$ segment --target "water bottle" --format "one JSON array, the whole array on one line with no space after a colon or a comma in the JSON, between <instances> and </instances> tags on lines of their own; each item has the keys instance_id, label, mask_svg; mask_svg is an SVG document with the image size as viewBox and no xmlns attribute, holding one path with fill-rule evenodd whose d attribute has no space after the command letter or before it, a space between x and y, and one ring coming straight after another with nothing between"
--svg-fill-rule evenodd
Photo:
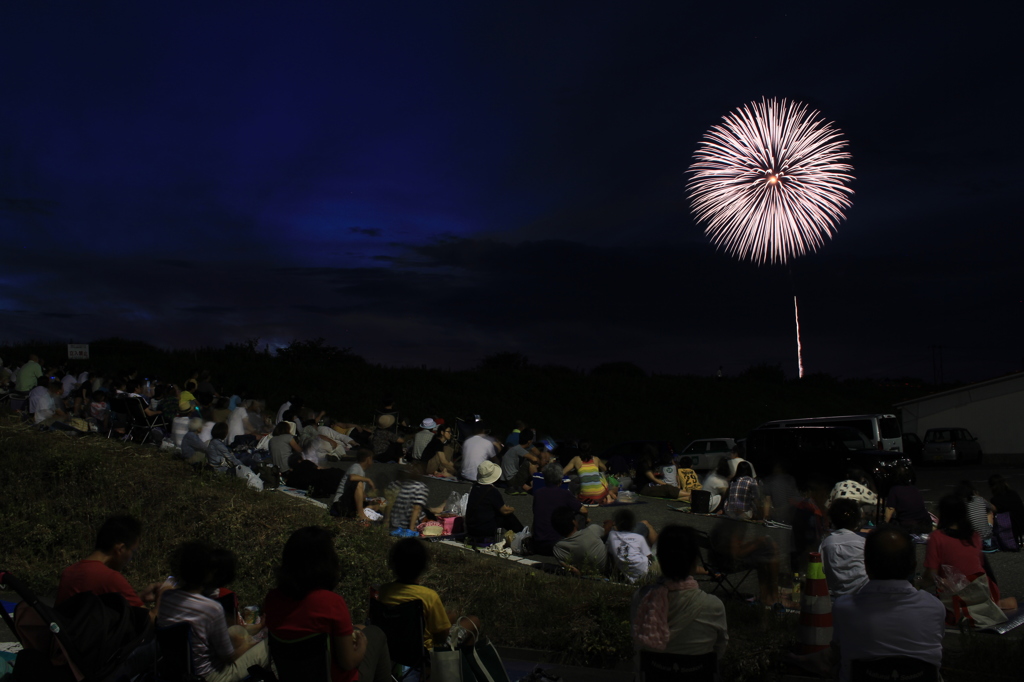
<instances>
[{"instance_id":1,"label":"water bottle","mask_svg":"<svg viewBox=\"0 0 1024 682\"><path fill-rule=\"evenodd\" d=\"M801 577L799 573L793 573L793 580L792 601L799 602L801 595L802 585L802 581Z\"/></svg>"}]
</instances>

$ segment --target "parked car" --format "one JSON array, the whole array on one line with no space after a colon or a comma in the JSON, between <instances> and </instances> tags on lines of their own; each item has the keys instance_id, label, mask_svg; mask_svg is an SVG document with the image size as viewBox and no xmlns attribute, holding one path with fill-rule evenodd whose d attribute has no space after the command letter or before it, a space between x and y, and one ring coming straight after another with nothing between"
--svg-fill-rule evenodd
<instances>
[{"instance_id":1,"label":"parked car","mask_svg":"<svg viewBox=\"0 0 1024 682\"><path fill-rule=\"evenodd\" d=\"M893 450L900 451L902 447L902 434L899 421L894 414L870 414L837 416L776 420L764 423L758 428L765 428L799 426L830 426L855 428L865 434L874 448L881 450Z\"/></svg>"},{"instance_id":2,"label":"parked car","mask_svg":"<svg viewBox=\"0 0 1024 682\"><path fill-rule=\"evenodd\" d=\"M604 450L599 456L607 465L610 473L615 474L625 473L635 469L636 462L647 446L652 446L657 450L660 457L664 462L674 459L675 453L672 443L668 441L646 440L620 442Z\"/></svg>"},{"instance_id":3,"label":"parked car","mask_svg":"<svg viewBox=\"0 0 1024 682\"><path fill-rule=\"evenodd\" d=\"M924 433L922 461L932 463L946 462L963 463L981 463L983 455L981 448L976 438L966 428L945 427L929 429Z\"/></svg>"},{"instance_id":4,"label":"parked car","mask_svg":"<svg viewBox=\"0 0 1024 682\"><path fill-rule=\"evenodd\" d=\"M778 461L801 483L805 482L810 474L822 475L832 484L842 479L849 468L861 468L875 479L879 494L884 495L895 481L896 470L900 465L908 467L915 479L911 462L899 451L878 450L859 429L848 427L815 426L758 428L751 431L746 440L746 457L763 477L769 475Z\"/></svg>"},{"instance_id":5,"label":"parked car","mask_svg":"<svg viewBox=\"0 0 1024 682\"><path fill-rule=\"evenodd\" d=\"M903 452L914 464L921 463L923 450L923 443L920 437L913 433L904 433L902 437L903 439Z\"/></svg>"},{"instance_id":6,"label":"parked car","mask_svg":"<svg viewBox=\"0 0 1024 682\"><path fill-rule=\"evenodd\" d=\"M729 454L735 444L735 440L731 438L708 438L693 441L682 450L679 456L690 456L692 468L696 470L707 470L714 469L721 457Z\"/></svg>"}]
</instances>

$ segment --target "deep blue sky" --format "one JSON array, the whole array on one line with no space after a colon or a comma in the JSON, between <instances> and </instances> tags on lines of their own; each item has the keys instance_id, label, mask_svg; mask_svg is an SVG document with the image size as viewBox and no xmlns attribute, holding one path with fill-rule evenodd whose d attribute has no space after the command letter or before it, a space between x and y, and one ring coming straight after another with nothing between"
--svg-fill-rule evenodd
<instances>
[{"instance_id":1,"label":"deep blue sky","mask_svg":"<svg viewBox=\"0 0 1024 682\"><path fill-rule=\"evenodd\" d=\"M584 367L621 359L664 372L733 373L763 361L796 373L791 292L800 294L806 369L853 377L932 376L932 345L943 345L945 379L979 379L1023 368L1022 189L1020 10L1016 4L957 3L867 8L861 2L780 2L687 7L693 3L362 3L356 9L336 3L4 3L0 18L0 342L46 337L81 341L116 335L184 348L259 337L272 345L319 335L377 362L467 368L489 353L516 350L535 362ZM801 99L837 123L849 140L855 172L853 205L833 242L787 269L735 262L714 250L689 214L684 173L702 133L732 109L763 96Z\"/></svg>"}]
</instances>

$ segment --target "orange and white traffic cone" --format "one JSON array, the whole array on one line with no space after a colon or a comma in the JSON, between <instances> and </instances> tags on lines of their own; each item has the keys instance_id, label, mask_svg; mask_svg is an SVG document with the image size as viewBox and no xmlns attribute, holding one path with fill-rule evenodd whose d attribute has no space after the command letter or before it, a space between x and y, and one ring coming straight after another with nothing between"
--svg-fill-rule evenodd
<instances>
[{"instance_id":1,"label":"orange and white traffic cone","mask_svg":"<svg viewBox=\"0 0 1024 682\"><path fill-rule=\"evenodd\" d=\"M810 552L805 583L802 591L800 603L801 608L799 630L799 653L807 655L830 647L833 631L832 606L819 552Z\"/></svg>"}]
</instances>

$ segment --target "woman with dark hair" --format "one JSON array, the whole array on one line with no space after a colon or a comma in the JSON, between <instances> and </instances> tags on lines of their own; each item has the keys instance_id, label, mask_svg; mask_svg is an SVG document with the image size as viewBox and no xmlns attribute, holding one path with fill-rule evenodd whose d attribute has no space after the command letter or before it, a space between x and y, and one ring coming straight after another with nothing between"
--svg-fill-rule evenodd
<instances>
[{"instance_id":1,"label":"woman with dark hair","mask_svg":"<svg viewBox=\"0 0 1024 682\"><path fill-rule=\"evenodd\" d=\"M972 581L981 575L986 573L982 553L982 542L979 535L972 527L964 500L955 493L943 497L939 503L939 517L936 529L929 537L925 553L923 586L927 589L936 584L937 578L949 578L945 567L950 567ZM989 586L991 599L1003 609L1016 609L1016 598L1011 597L1001 600L998 586L990 575Z\"/></svg>"},{"instance_id":2,"label":"woman with dark hair","mask_svg":"<svg viewBox=\"0 0 1024 682\"><path fill-rule=\"evenodd\" d=\"M926 534L931 532L933 524L920 491L913 485L911 473L907 467L899 466L896 473L896 484L890 489L885 501L884 523L895 523L911 534Z\"/></svg>"},{"instance_id":3,"label":"woman with dark hair","mask_svg":"<svg viewBox=\"0 0 1024 682\"><path fill-rule=\"evenodd\" d=\"M648 651L697 656L714 652L721 659L728 643L726 616L723 603L719 598L701 590L692 575L696 569L700 554L696 530L671 524L660 532L657 548L657 556L662 574L658 581L637 591L632 600L632 630L635 648L639 651Z\"/></svg>"},{"instance_id":4,"label":"woman with dark hair","mask_svg":"<svg viewBox=\"0 0 1024 682\"><path fill-rule=\"evenodd\" d=\"M603 472L607 471L607 465L592 453L590 441L586 440L580 440L578 447L579 454L572 458L563 469L563 477L575 469L579 473L580 483L579 500L585 504L610 504L616 501L616 493L610 490L606 477Z\"/></svg>"},{"instance_id":5,"label":"woman with dark hair","mask_svg":"<svg viewBox=\"0 0 1024 682\"><path fill-rule=\"evenodd\" d=\"M753 471L749 462L742 460L737 466L734 478L729 485L728 496L725 509L726 513L736 518L749 519L753 518L755 511L761 511L761 503L758 486L753 477Z\"/></svg>"},{"instance_id":6,"label":"woman with dark hair","mask_svg":"<svg viewBox=\"0 0 1024 682\"><path fill-rule=\"evenodd\" d=\"M177 548L170 559L178 588L164 591L161 597L156 624L160 628L187 621L191 627L190 642L194 672L209 682L237 682L248 677L248 667L269 665L269 659L265 642L254 643L242 630L236 634L230 631L221 604L207 596L217 586L219 565L211 547L203 542L186 542Z\"/></svg>"},{"instance_id":7,"label":"woman with dark hair","mask_svg":"<svg viewBox=\"0 0 1024 682\"><path fill-rule=\"evenodd\" d=\"M374 626L354 627L344 598L333 591L340 579L340 564L331 533L320 527L305 527L292 533L285 545L277 577L277 587L267 594L264 605L266 624L271 636L284 640L295 640L317 634L327 634L330 640L331 682L346 682L357 679L384 682L390 679L390 658L383 632Z\"/></svg>"},{"instance_id":8,"label":"woman with dark hair","mask_svg":"<svg viewBox=\"0 0 1024 682\"><path fill-rule=\"evenodd\" d=\"M282 474L289 470L288 459L293 454L301 454L302 450L295 438L295 424L290 421L281 421L275 427L269 443L269 450L274 464Z\"/></svg>"},{"instance_id":9,"label":"woman with dark hair","mask_svg":"<svg viewBox=\"0 0 1024 682\"><path fill-rule=\"evenodd\" d=\"M978 494L970 480L961 480L955 489L955 494L963 499L967 509L968 517L974 530L980 535L983 545L983 551L988 552L996 551L993 535L994 507L986 500Z\"/></svg>"},{"instance_id":10,"label":"woman with dark hair","mask_svg":"<svg viewBox=\"0 0 1024 682\"><path fill-rule=\"evenodd\" d=\"M993 474L989 479L988 484L992 494L990 500L997 514L1009 513L1011 521L1013 534L1017 541L1019 546L1024 544L1024 502L1016 491L1009 488L1001 475Z\"/></svg>"}]
</instances>

